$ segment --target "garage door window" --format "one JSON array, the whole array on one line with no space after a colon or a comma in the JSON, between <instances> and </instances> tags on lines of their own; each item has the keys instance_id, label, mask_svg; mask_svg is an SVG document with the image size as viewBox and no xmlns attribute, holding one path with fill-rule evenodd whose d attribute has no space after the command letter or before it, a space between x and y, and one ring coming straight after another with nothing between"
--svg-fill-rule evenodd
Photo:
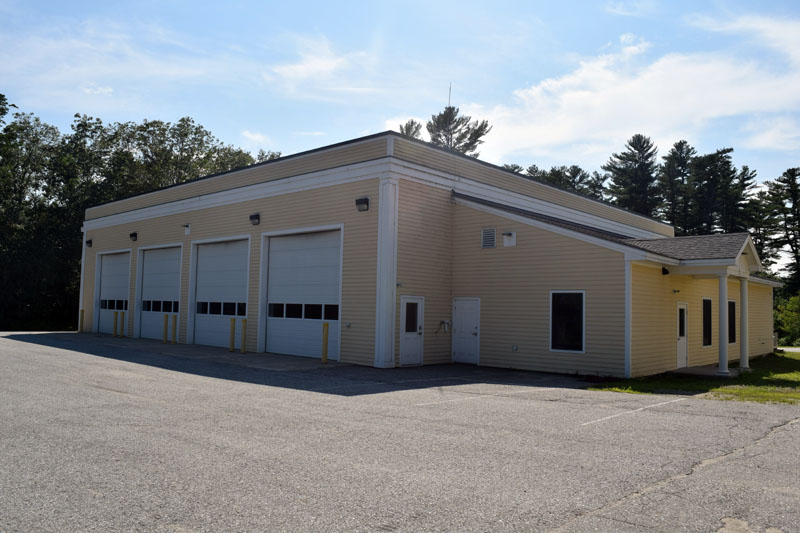
<instances>
[{"instance_id":1,"label":"garage door window","mask_svg":"<svg viewBox=\"0 0 800 533\"><path fill-rule=\"evenodd\" d=\"M196 315L213 315L236 316L246 316L246 302L196 302ZM177 313L177 308L173 310ZM173 302L175 305L177 302Z\"/></svg>"},{"instance_id":2,"label":"garage door window","mask_svg":"<svg viewBox=\"0 0 800 533\"><path fill-rule=\"evenodd\" d=\"M179 302L177 301L144 300L142 302L142 311L149 312L179 313Z\"/></svg>"},{"instance_id":3,"label":"garage door window","mask_svg":"<svg viewBox=\"0 0 800 533\"><path fill-rule=\"evenodd\" d=\"M271 318L287 318L313 320L329 320L334 321L339 319L339 304L298 304L268 303L268 316Z\"/></svg>"}]
</instances>

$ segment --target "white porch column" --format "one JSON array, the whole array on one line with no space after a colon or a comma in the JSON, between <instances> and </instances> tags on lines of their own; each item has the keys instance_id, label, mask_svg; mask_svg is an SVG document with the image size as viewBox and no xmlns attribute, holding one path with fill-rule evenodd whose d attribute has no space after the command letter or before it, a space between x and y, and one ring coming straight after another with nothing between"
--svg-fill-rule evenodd
<instances>
[{"instance_id":1,"label":"white porch column","mask_svg":"<svg viewBox=\"0 0 800 533\"><path fill-rule=\"evenodd\" d=\"M728 278L727 274L719 274L719 281L718 299L719 305L719 361L717 374L722 375L729 375L728 364L728 292L727 284Z\"/></svg>"},{"instance_id":2,"label":"white porch column","mask_svg":"<svg viewBox=\"0 0 800 533\"><path fill-rule=\"evenodd\" d=\"M740 370L749 370L749 346L748 323L748 280L744 278L740 278L740 365Z\"/></svg>"}]
</instances>

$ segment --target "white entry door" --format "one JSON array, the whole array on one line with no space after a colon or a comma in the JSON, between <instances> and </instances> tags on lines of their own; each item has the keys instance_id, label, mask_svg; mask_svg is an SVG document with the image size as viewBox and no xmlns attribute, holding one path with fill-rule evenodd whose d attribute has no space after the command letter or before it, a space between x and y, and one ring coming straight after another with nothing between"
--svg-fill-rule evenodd
<instances>
[{"instance_id":1,"label":"white entry door","mask_svg":"<svg viewBox=\"0 0 800 533\"><path fill-rule=\"evenodd\" d=\"M688 366L688 352L687 331L688 305L685 303L677 303L677 368L683 368Z\"/></svg>"},{"instance_id":2,"label":"white entry door","mask_svg":"<svg viewBox=\"0 0 800 533\"><path fill-rule=\"evenodd\" d=\"M98 332L110 334L114 332L114 312L118 313L117 333L128 334L124 330L124 326L122 322L121 313L128 310L130 252L119 253L102 255L100 261L100 276L98 320Z\"/></svg>"},{"instance_id":3,"label":"white entry door","mask_svg":"<svg viewBox=\"0 0 800 533\"><path fill-rule=\"evenodd\" d=\"M421 365L423 361L424 329L424 297L401 296L400 353L400 365Z\"/></svg>"},{"instance_id":4,"label":"white entry door","mask_svg":"<svg viewBox=\"0 0 800 533\"><path fill-rule=\"evenodd\" d=\"M172 315L179 315L181 247L176 247L144 250L142 257L142 264L140 324L140 334L141 338L162 339L164 335L164 315L168 315L167 331L170 338L172 334Z\"/></svg>"},{"instance_id":5,"label":"white entry door","mask_svg":"<svg viewBox=\"0 0 800 533\"><path fill-rule=\"evenodd\" d=\"M455 362L474 364L478 364L479 358L480 328L480 300L476 298L455 298L453 305L453 329L452 333L453 351L453 358Z\"/></svg>"}]
</instances>

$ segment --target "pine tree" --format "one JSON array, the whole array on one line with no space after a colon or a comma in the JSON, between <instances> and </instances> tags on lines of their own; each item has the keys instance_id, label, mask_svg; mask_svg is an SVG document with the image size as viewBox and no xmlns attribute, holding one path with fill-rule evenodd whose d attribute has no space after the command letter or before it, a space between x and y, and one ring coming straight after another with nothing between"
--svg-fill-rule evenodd
<instances>
[{"instance_id":1,"label":"pine tree","mask_svg":"<svg viewBox=\"0 0 800 533\"><path fill-rule=\"evenodd\" d=\"M780 177L768 184L769 196L778 216L779 232L775 245L788 248L791 260L789 267L789 275L785 289L785 294L796 294L800 286L800 167L787 169Z\"/></svg>"},{"instance_id":2,"label":"pine tree","mask_svg":"<svg viewBox=\"0 0 800 533\"><path fill-rule=\"evenodd\" d=\"M491 127L486 120L473 122L471 116L459 116L459 108L447 105L444 110L437 115L433 115L426 125L432 144L474 157L478 157L477 147L484 142L482 138L491 131Z\"/></svg>"},{"instance_id":3,"label":"pine tree","mask_svg":"<svg viewBox=\"0 0 800 533\"><path fill-rule=\"evenodd\" d=\"M657 149L649 137L636 133L626 144L626 150L620 154L614 153L606 164L602 167L610 179L608 191L614 202L621 207L625 208L646 216L654 216L660 203L660 198L655 177Z\"/></svg>"},{"instance_id":4,"label":"pine tree","mask_svg":"<svg viewBox=\"0 0 800 533\"><path fill-rule=\"evenodd\" d=\"M403 135L416 139L421 139L421 134L422 124L414 119L413 118L408 120L405 124L401 124L399 127L399 132Z\"/></svg>"},{"instance_id":5,"label":"pine tree","mask_svg":"<svg viewBox=\"0 0 800 533\"><path fill-rule=\"evenodd\" d=\"M675 143L667 155L663 157L663 162L658 173L658 184L662 199L662 204L659 211L662 218L673 226L677 235L687 235L687 230L692 190L690 186L690 166L692 159L696 154L695 150L686 140L681 140Z\"/></svg>"}]
</instances>

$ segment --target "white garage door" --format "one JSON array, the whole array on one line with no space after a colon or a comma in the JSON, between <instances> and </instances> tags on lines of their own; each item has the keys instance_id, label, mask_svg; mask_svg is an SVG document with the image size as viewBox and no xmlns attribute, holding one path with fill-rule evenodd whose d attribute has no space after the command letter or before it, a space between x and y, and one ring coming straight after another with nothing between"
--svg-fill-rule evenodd
<instances>
[{"instance_id":1,"label":"white garage door","mask_svg":"<svg viewBox=\"0 0 800 533\"><path fill-rule=\"evenodd\" d=\"M179 314L180 286L180 267L181 255L179 247L147 250L143 251L142 276L142 301L140 317L140 336L144 338L163 339L164 315L168 315L168 338L172 337L172 315Z\"/></svg>"},{"instance_id":2,"label":"white garage door","mask_svg":"<svg viewBox=\"0 0 800 533\"><path fill-rule=\"evenodd\" d=\"M334 231L269 238L267 342L267 352L314 357L321 357L323 323L329 323L328 357L338 361L339 325L340 231Z\"/></svg>"},{"instance_id":3,"label":"white garage door","mask_svg":"<svg viewBox=\"0 0 800 533\"><path fill-rule=\"evenodd\" d=\"M248 241L242 240L198 245L195 308L194 342L199 344L228 347L231 319L235 319L235 347L240 347L241 319L246 317L247 295L247 281Z\"/></svg>"},{"instance_id":4,"label":"white garage door","mask_svg":"<svg viewBox=\"0 0 800 533\"><path fill-rule=\"evenodd\" d=\"M100 264L100 281L98 323L98 331L102 333L114 333L114 311L122 312L128 310L130 252L121 253L101 255ZM122 332L121 316L118 322L118 332Z\"/></svg>"}]
</instances>

